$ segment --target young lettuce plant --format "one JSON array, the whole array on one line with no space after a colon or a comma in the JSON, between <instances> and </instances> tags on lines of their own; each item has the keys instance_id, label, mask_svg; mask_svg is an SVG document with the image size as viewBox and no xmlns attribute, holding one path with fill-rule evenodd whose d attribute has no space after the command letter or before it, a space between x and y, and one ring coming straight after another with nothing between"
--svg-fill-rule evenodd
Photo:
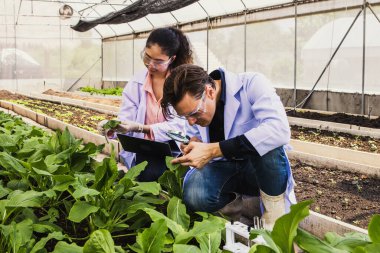
<instances>
[{"instance_id":1,"label":"young lettuce plant","mask_svg":"<svg viewBox=\"0 0 380 253\"><path fill-rule=\"evenodd\" d=\"M277 220L271 232L267 230L261 229L255 229L251 230L250 235L250 239L254 239L260 235L265 241L267 245L256 244L250 249L249 253L265 253L269 252L282 253L294 253L293 241L297 234L298 225L303 219L309 215L309 207L313 201L307 200L309 201L304 201L291 206L291 209L289 213L284 215Z\"/></svg>"},{"instance_id":2,"label":"young lettuce plant","mask_svg":"<svg viewBox=\"0 0 380 253\"><path fill-rule=\"evenodd\" d=\"M338 235L335 233L329 232L325 234L324 241L318 238L305 231L299 229L297 236L295 240L299 247L306 252L313 253L325 252L328 253L375 253L380 252L380 215L378 214L372 217L368 227L368 236L364 234L352 232L353 233L347 233L343 236Z\"/></svg>"}]
</instances>

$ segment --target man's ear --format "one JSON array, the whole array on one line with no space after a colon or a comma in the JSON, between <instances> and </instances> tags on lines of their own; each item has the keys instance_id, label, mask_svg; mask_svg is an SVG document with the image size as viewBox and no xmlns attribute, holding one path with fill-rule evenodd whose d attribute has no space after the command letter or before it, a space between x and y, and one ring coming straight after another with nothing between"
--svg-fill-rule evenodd
<instances>
[{"instance_id":1,"label":"man's ear","mask_svg":"<svg viewBox=\"0 0 380 253\"><path fill-rule=\"evenodd\" d=\"M206 85L206 96L208 96L212 99L215 99L216 97L216 89L209 85Z\"/></svg>"}]
</instances>

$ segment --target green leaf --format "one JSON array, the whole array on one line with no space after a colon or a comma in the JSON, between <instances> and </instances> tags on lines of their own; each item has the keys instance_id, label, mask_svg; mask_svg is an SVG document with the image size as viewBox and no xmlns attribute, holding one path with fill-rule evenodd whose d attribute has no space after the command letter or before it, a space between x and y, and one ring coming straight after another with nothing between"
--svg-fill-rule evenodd
<instances>
[{"instance_id":1,"label":"green leaf","mask_svg":"<svg viewBox=\"0 0 380 253\"><path fill-rule=\"evenodd\" d=\"M158 180L162 187L167 190L170 196L175 196L179 198L182 198L182 192L181 187L177 180L175 173L171 171L165 171L161 177Z\"/></svg>"},{"instance_id":2,"label":"green leaf","mask_svg":"<svg viewBox=\"0 0 380 253\"><path fill-rule=\"evenodd\" d=\"M307 232L301 229L298 229L297 234L296 238L295 236L295 241L300 248L307 252L312 253L347 253L347 251L343 250L337 249L331 245L324 241L323 241Z\"/></svg>"},{"instance_id":3,"label":"green leaf","mask_svg":"<svg viewBox=\"0 0 380 253\"><path fill-rule=\"evenodd\" d=\"M368 236L361 233L354 232L350 233L346 233L343 237L339 235L334 232L329 232L325 234L325 238L328 243L332 246L337 249L345 250L350 252L354 250L355 248L360 246L364 246L370 243L370 240Z\"/></svg>"},{"instance_id":4,"label":"green leaf","mask_svg":"<svg viewBox=\"0 0 380 253\"><path fill-rule=\"evenodd\" d=\"M116 161L111 157L112 158L104 158L102 162L96 164L95 173L95 179L94 188L99 191L106 190L110 189L111 188L118 176L118 170Z\"/></svg>"},{"instance_id":5,"label":"green leaf","mask_svg":"<svg viewBox=\"0 0 380 253\"><path fill-rule=\"evenodd\" d=\"M79 246L78 247L75 243L69 244L68 243L63 241L59 241L56 245L53 252L51 253L81 253L83 252L83 248Z\"/></svg>"},{"instance_id":6,"label":"green leaf","mask_svg":"<svg viewBox=\"0 0 380 253\"><path fill-rule=\"evenodd\" d=\"M380 251L380 243L373 243L375 244L371 244L364 247L365 253L379 253Z\"/></svg>"},{"instance_id":7,"label":"green leaf","mask_svg":"<svg viewBox=\"0 0 380 253\"><path fill-rule=\"evenodd\" d=\"M78 201L74 203L74 204L70 210L68 219L75 222L79 223L80 222L91 214L97 212L99 209L99 207L88 204L87 202Z\"/></svg>"},{"instance_id":8,"label":"green leaf","mask_svg":"<svg viewBox=\"0 0 380 253\"><path fill-rule=\"evenodd\" d=\"M91 196L95 196L100 194L100 192L94 189L92 189L82 186L83 185L79 185L74 187L76 188L76 189L72 195L75 199L80 199L82 197Z\"/></svg>"},{"instance_id":9,"label":"green leaf","mask_svg":"<svg viewBox=\"0 0 380 253\"><path fill-rule=\"evenodd\" d=\"M39 192L33 191L34 190L23 192L18 190L11 193L8 197L9 201L7 204L8 207L41 207L41 206L43 202L43 197L41 197L45 194L43 192Z\"/></svg>"},{"instance_id":10,"label":"green leaf","mask_svg":"<svg viewBox=\"0 0 380 253\"><path fill-rule=\"evenodd\" d=\"M165 243L166 234L168 231L165 220L161 219L159 219L152 224L150 228L145 229L142 233L139 233L136 239L137 244L142 248L143 252L150 253L160 253L164 247Z\"/></svg>"},{"instance_id":11,"label":"green leaf","mask_svg":"<svg viewBox=\"0 0 380 253\"><path fill-rule=\"evenodd\" d=\"M291 206L291 210L290 213L284 215L278 219L275 223L273 230L271 234L274 241L280 247L283 252L292 252L293 244L294 237L296 236L299 223L306 217L309 215L309 207L312 201L304 201Z\"/></svg>"},{"instance_id":12,"label":"green leaf","mask_svg":"<svg viewBox=\"0 0 380 253\"><path fill-rule=\"evenodd\" d=\"M145 168L147 165L148 164L147 161L145 161L129 169L126 174L125 174L123 178L126 178L134 181L140 174Z\"/></svg>"},{"instance_id":13,"label":"green leaf","mask_svg":"<svg viewBox=\"0 0 380 253\"><path fill-rule=\"evenodd\" d=\"M173 252L176 253L201 253L202 251L197 247L193 245L179 244L174 244L173 247Z\"/></svg>"},{"instance_id":14,"label":"green leaf","mask_svg":"<svg viewBox=\"0 0 380 253\"><path fill-rule=\"evenodd\" d=\"M161 189L161 187L159 183L155 182L137 182L137 186L130 188L135 191L140 191L150 193L154 195L158 195Z\"/></svg>"},{"instance_id":15,"label":"green leaf","mask_svg":"<svg viewBox=\"0 0 380 253\"><path fill-rule=\"evenodd\" d=\"M163 214L155 210L148 208L144 208L143 210L148 214L153 221L157 221L161 219L164 219L166 222L168 228L176 235L180 234L185 232L185 231L182 226L177 223L169 218L167 217Z\"/></svg>"},{"instance_id":16,"label":"green leaf","mask_svg":"<svg viewBox=\"0 0 380 253\"><path fill-rule=\"evenodd\" d=\"M180 244L184 244L188 243L191 239L197 236L202 236L207 234L211 234L215 232L220 231L219 232L225 228L225 220L221 218L213 216L211 216L207 219L206 219L201 222L194 222L194 225L192 229L187 232L182 233L176 236L175 241L175 243Z\"/></svg>"},{"instance_id":17,"label":"green leaf","mask_svg":"<svg viewBox=\"0 0 380 253\"><path fill-rule=\"evenodd\" d=\"M3 187L2 183L1 182L0 180L0 199L1 199L9 194L10 190L7 188Z\"/></svg>"},{"instance_id":18,"label":"green leaf","mask_svg":"<svg viewBox=\"0 0 380 253\"><path fill-rule=\"evenodd\" d=\"M30 189L30 186L28 180L24 178L20 179L16 179L10 180L7 184L7 188L8 188L14 191L17 190L26 191Z\"/></svg>"},{"instance_id":19,"label":"green leaf","mask_svg":"<svg viewBox=\"0 0 380 253\"><path fill-rule=\"evenodd\" d=\"M221 233L220 231L216 231L216 232L210 234L206 234L201 236L196 236L196 239L200 246L202 252L215 253L216 253L219 251L219 247L221 243Z\"/></svg>"},{"instance_id":20,"label":"green leaf","mask_svg":"<svg viewBox=\"0 0 380 253\"><path fill-rule=\"evenodd\" d=\"M53 178L55 182L53 189L59 191L66 191L71 184L72 186L75 182L76 181L74 177L69 175L54 175Z\"/></svg>"},{"instance_id":21,"label":"green leaf","mask_svg":"<svg viewBox=\"0 0 380 253\"><path fill-rule=\"evenodd\" d=\"M109 231L104 229L100 229L93 232L90 237L85 244L83 248L83 253L115 253L114 241L113 240L111 235Z\"/></svg>"},{"instance_id":22,"label":"green leaf","mask_svg":"<svg viewBox=\"0 0 380 253\"><path fill-rule=\"evenodd\" d=\"M34 232L43 233L59 232L62 231L62 228L55 224L50 222L38 222L40 223L35 223L33 224L33 228Z\"/></svg>"},{"instance_id":23,"label":"green leaf","mask_svg":"<svg viewBox=\"0 0 380 253\"><path fill-rule=\"evenodd\" d=\"M4 152L0 152L0 166L10 171L16 171L22 174L25 174L27 171L25 167L20 164L19 160Z\"/></svg>"},{"instance_id":24,"label":"green leaf","mask_svg":"<svg viewBox=\"0 0 380 253\"><path fill-rule=\"evenodd\" d=\"M258 253L265 252L272 252L272 251L276 253L284 253L287 251L282 251L280 247L277 245L276 244L272 237L272 236L269 231L262 229L252 229L250 232L250 239L254 239L260 236L261 236L264 241L265 241L266 245L261 245L253 247L249 252L260 252ZM288 252L289 253L293 251Z\"/></svg>"},{"instance_id":25,"label":"green leaf","mask_svg":"<svg viewBox=\"0 0 380 253\"><path fill-rule=\"evenodd\" d=\"M117 126L121 124L121 121L117 120L110 120L105 123L107 124L104 124L103 129L107 130L108 129L113 129L117 127Z\"/></svg>"},{"instance_id":26,"label":"green leaf","mask_svg":"<svg viewBox=\"0 0 380 253\"><path fill-rule=\"evenodd\" d=\"M19 223L15 223L13 220L10 225L4 226L6 225L0 225L0 230L5 237L10 239L9 240L9 245L14 247L12 252L16 252L22 247L28 243L32 238L33 232L33 221L30 219L26 219Z\"/></svg>"},{"instance_id":27,"label":"green leaf","mask_svg":"<svg viewBox=\"0 0 380 253\"><path fill-rule=\"evenodd\" d=\"M272 253L273 251L271 249L264 245L258 244L254 244L250 249L248 253Z\"/></svg>"},{"instance_id":28,"label":"green leaf","mask_svg":"<svg viewBox=\"0 0 380 253\"><path fill-rule=\"evenodd\" d=\"M186 230L188 230L190 223L190 216L187 214L185 205L182 203L181 199L177 198L178 197L174 197L170 199L167 209L167 216L172 220L179 224Z\"/></svg>"},{"instance_id":29,"label":"green leaf","mask_svg":"<svg viewBox=\"0 0 380 253\"><path fill-rule=\"evenodd\" d=\"M373 243L380 243L380 214L375 214L371 219L371 220L368 227L368 232L369 236L371 239Z\"/></svg>"},{"instance_id":30,"label":"green leaf","mask_svg":"<svg viewBox=\"0 0 380 253\"><path fill-rule=\"evenodd\" d=\"M66 237L60 232L54 232L47 235L49 236L41 238L40 238L38 242L35 244L30 253L35 253L40 252L40 250L44 249L46 244L49 240L54 239L58 241L60 241L64 239Z\"/></svg>"},{"instance_id":31,"label":"green leaf","mask_svg":"<svg viewBox=\"0 0 380 253\"><path fill-rule=\"evenodd\" d=\"M12 147L16 147L16 142L10 135L4 134L0 134L0 147L7 148Z\"/></svg>"},{"instance_id":32,"label":"green leaf","mask_svg":"<svg viewBox=\"0 0 380 253\"><path fill-rule=\"evenodd\" d=\"M52 174L50 172L43 170L38 169L33 167L33 171L37 173L36 174L40 175L51 176Z\"/></svg>"}]
</instances>

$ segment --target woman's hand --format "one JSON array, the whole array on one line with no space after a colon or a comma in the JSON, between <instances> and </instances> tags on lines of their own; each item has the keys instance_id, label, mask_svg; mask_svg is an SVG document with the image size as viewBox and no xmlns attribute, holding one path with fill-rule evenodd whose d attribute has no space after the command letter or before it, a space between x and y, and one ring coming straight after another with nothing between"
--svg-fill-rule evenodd
<instances>
[{"instance_id":1,"label":"woman's hand","mask_svg":"<svg viewBox=\"0 0 380 253\"><path fill-rule=\"evenodd\" d=\"M123 121L116 127L117 131L121 133L136 132L143 132L143 125L139 123L133 121L125 120L124 121Z\"/></svg>"}]
</instances>

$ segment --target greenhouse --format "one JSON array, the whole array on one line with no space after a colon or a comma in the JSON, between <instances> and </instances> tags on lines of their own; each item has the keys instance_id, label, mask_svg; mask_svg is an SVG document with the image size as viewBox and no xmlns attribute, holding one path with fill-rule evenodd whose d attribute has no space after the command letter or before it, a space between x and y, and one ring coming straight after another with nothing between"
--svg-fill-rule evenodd
<instances>
[{"instance_id":1,"label":"greenhouse","mask_svg":"<svg viewBox=\"0 0 380 253\"><path fill-rule=\"evenodd\" d=\"M380 252L380 0L62 0L0 0L0 252L8 253L179 252L239 252L314 253Z\"/></svg>"}]
</instances>

